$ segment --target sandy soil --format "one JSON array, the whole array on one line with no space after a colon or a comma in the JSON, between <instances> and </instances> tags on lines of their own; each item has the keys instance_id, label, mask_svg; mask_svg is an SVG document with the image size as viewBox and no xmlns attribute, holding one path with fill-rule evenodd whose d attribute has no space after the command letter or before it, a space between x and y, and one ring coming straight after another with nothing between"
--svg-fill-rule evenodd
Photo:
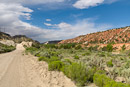
<instances>
[{"instance_id":1,"label":"sandy soil","mask_svg":"<svg viewBox=\"0 0 130 87\"><path fill-rule=\"evenodd\" d=\"M22 45L18 44L16 50L12 52L3 54L0 54L0 87L76 87L74 83L69 79L61 72L52 71L48 71L48 67L47 63L43 62L39 62L37 61L37 57L35 57L31 55L24 55L24 49Z\"/></svg>"}]
</instances>

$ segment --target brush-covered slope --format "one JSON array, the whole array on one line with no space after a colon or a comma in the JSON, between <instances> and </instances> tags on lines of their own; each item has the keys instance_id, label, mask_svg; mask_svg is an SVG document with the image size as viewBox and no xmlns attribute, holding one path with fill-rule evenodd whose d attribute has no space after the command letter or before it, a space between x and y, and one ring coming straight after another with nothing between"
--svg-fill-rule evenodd
<instances>
[{"instance_id":1,"label":"brush-covered slope","mask_svg":"<svg viewBox=\"0 0 130 87\"><path fill-rule=\"evenodd\" d=\"M129 27L125 27L116 29L109 30L100 32L92 33L85 35L79 36L75 38L61 41L60 43L75 43L90 44L107 44L113 42L117 44L118 43L130 43L130 25Z\"/></svg>"}]
</instances>

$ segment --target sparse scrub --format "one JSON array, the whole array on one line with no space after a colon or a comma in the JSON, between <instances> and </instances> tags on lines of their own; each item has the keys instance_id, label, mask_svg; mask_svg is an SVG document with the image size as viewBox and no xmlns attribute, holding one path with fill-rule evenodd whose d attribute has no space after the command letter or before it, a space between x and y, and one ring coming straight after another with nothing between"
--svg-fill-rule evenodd
<instances>
[{"instance_id":1,"label":"sparse scrub","mask_svg":"<svg viewBox=\"0 0 130 87\"><path fill-rule=\"evenodd\" d=\"M126 46L124 45L121 47L122 49L123 52L126 48Z\"/></svg>"},{"instance_id":2,"label":"sparse scrub","mask_svg":"<svg viewBox=\"0 0 130 87\"><path fill-rule=\"evenodd\" d=\"M79 56L75 55L74 58L75 59L79 59Z\"/></svg>"},{"instance_id":3,"label":"sparse scrub","mask_svg":"<svg viewBox=\"0 0 130 87\"><path fill-rule=\"evenodd\" d=\"M129 62L130 60L130 51L124 51L119 54L114 54L112 53L113 49L113 46L111 45L105 47L105 51L107 52L102 51L94 50L96 48L90 47L92 49L75 49L79 44L74 45L76 46L72 46L72 44L62 44L58 45L57 43L58 48L53 47L55 46L47 47L41 46L39 49L34 47L28 48L27 47L27 51L32 53L34 55L39 57L38 60L41 61L46 61L49 65L49 70L53 71L51 70L61 71L68 77L76 83L76 85L80 87L87 86L88 83L92 83L94 82L97 86L102 87L118 87L119 84L119 87L130 87L125 85L128 85L124 83L118 83L114 81L116 78L117 77L122 77L126 79L125 82L129 83L130 81L129 79L130 75L130 66ZM106 70L106 72L102 71L99 72L98 70Z\"/></svg>"},{"instance_id":4,"label":"sparse scrub","mask_svg":"<svg viewBox=\"0 0 130 87\"><path fill-rule=\"evenodd\" d=\"M110 78L105 75L105 73L103 73L97 72L96 74L95 72L94 79L94 83L99 87L130 87L130 85L128 84L116 82Z\"/></svg>"},{"instance_id":5,"label":"sparse scrub","mask_svg":"<svg viewBox=\"0 0 130 87\"><path fill-rule=\"evenodd\" d=\"M107 62L107 66L109 67L113 67L113 65L112 60L111 60Z\"/></svg>"},{"instance_id":6,"label":"sparse scrub","mask_svg":"<svg viewBox=\"0 0 130 87\"><path fill-rule=\"evenodd\" d=\"M0 53L3 53L10 52L16 49L14 46L8 46L0 43Z\"/></svg>"},{"instance_id":7,"label":"sparse scrub","mask_svg":"<svg viewBox=\"0 0 130 87\"><path fill-rule=\"evenodd\" d=\"M86 84L84 83L86 83L88 78L87 75L86 67L82 64L80 63L81 64L76 63L72 63L72 65L66 66L63 67L62 70L63 71L65 75L68 75L66 76L70 78L74 81L75 81L78 86L82 86Z\"/></svg>"},{"instance_id":8,"label":"sparse scrub","mask_svg":"<svg viewBox=\"0 0 130 87\"><path fill-rule=\"evenodd\" d=\"M60 71L63 66L64 66L63 62L59 61L52 61L54 62L50 62L49 65L49 70L52 71L52 70L56 70Z\"/></svg>"}]
</instances>

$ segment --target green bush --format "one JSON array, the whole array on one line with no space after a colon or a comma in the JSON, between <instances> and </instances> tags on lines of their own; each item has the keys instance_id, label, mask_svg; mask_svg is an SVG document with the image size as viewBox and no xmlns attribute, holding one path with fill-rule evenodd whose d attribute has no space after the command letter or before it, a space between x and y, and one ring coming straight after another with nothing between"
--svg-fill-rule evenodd
<instances>
[{"instance_id":1,"label":"green bush","mask_svg":"<svg viewBox=\"0 0 130 87\"><path fill-rule=\"evenodd\" d=\"M52 57L48 58L48 62L59 61L60 59L61 58L54 56L50 56Z\"/></svg>"},{"instance_id":2,"label":"green bush","mask_svg":"<svg viewBox=\"0 0 130 87\"><path fill-rule=\"evenodd\" d=\"M113 47L112 44L108 44L108 45L103 47L102 50L102 51L106 51L111 52L113 51Z\"/></svg>"},{"instance_id":3,"label":"green bush","mask_svg":"<svg viewBox=\"0 0 130 87\"><path fill-rule=\"evenodd\" d=\"M71 65L73 63L68 59L64 59L63 61L65 65Z\"/></svg>"},{"instance_id":4,"label":"green bush","mask_svg":"<svg viewBox=\"0 0 130 87\"><path fill-rule=\"evenodd\" d=\"M44 44L43 46L48 49L51 48L59 49L57 48L59 47L55 44Z\"/></svg>"},{"instance_id":5,"label":"green bush","mask_svg":"<svg viewBox=\"0 0 130 87\"><path fill-rule=\"evenodd\" d=\"M76 44L77 43L70 43L66 44L60 44L59 46L60 50L61 48L66 49L68 49L75 48Z\"/></svg>"},{"instance_id":6,"label":"green bush","mask_svg":"<svg viewBox=\"0 0 130 87\"><path fill-rule=\"evenodd\" d=\"M102 52L97 54L101 57L105 57L106 55L106 53L104 52Z\"/></svg>"},{"instance_id":7,"label":"green bush","mask_svg":"<svg viewBox=\"0 0 130 87\"><path fill-rule=\"evenodd\" d=\"M0 53L3 53L10 52L16 49L14 46L8 46L0 43Z\"/></svg>"},{"instance_id":8,"label":"green bush","mask_svg":"<svg viewBox=\"0 0 130 87\"><path fill-rule=\"evenodd\" d=\"M88 56L92 54L88 51L89 52L87 52L83 54L82 55L82 56L86 56L87 55Z\"/></svg>"},{"instance_id":9,"label":"green bush","mask_svg":"<svg viewBox=\"0 0 130 87\"><path fill-rule=\"evenodd\" d=\"M74 58L75 59L79 59L79 56L75 55Z\"/></svg>"},{"instance_id":10,"label":"green bush","mask_svg":"<svg viewBox=\"0 0 130 87\"><path fill-rule=\"evenodd\" d=\"M47 58L42 56L43 57L39 57L38 60L41 61L48 61L48 59Z\"/></svg>"},{"instance_id":11,"label":"green bush","mask_svg":"<svg viewBox=\"0 0 130 87\"><path fill-rule=\"evenodd\" d=\"M60 71L63 66L64 66L63 62L59 61L52 61L54 62L50 62L49 65L49 70L51 71L55 70Z\"/></svg>"},{"instance_id":12,"label":"green bush","mask_svg":"<svg viewBox=\"0 0 130 87\"><path fill-rule=\"evenodd\" d=\"M110 61L108 61L107 64L108 67L113 67L113 65L112 60Z\"/></svg>"},{"instance_id":13,"label":"green bush","mask_svg":"<svg viewBox=\"0 0 130 87\"><path fill-rule=\"evenodd\" d=\"M112 44L108 44L107 46L107 50L108 52L112 52L113 51L113 47Z\"/></svg>"},{"instance_id":14,"label":"green bush","mask_svg":"<svg viewBox=\"0 0 130 87\"><path fill-rule=\"evenodd\" d=\"M87 73L85 65L84 65L80 63L81 64L75 63L70 64L72 65L67 65L62 68L62 70L66 76L70 78L74 81L75 81L78 86L82 86L86 84L84 83L86 83L88 78L87 77Z\"/></svg>"},{"instance_id":15,"label":"green bush","mask_svg":"<svg viewBox=\"0 0 130 87\"><path fill-rule=\"evenodd\" d=\"M126 46L124 45L121 47L122 49L123 52L126 48Z\"/></svg>"},{"instance_id":16,"label":"green bush","mask_svg":"<svg viewBox=\"0 0 130 87\"><path fill-rule=\"evenodd\" d=\"M95 84L99 87L130 87L130 85L123 83L116 82L105 75L105 73L97 72L94 74L94 78L93 79Z\"/></svg>"},{"instance_id":17,"label":"green bush","mask_svg":"<svg viewBox=\"0 0 130 87\"><path fill-rule=\"evenodd\" d=\"M79 45L74 48L77 50L83 48L81 47L83 46Z\"/></svg>"},{"instance_id":18,"label":"green bush","mask_svg":"<svg viewBox=\"0 0 130 87\"><path fill-rule=\"evenodd\" d=\"M100 46L97 45L95 46L91 46L87 49L90 51L98 51L98 47Z\"/></svg>"},{"instance_id":19,"label":"green bush","mask_svg":"<svg viewBox=\"0 0 130 87\"><path fill-rule=\"evenodd\" d=\"M38 53L34 56L38 57L42 56Z\"/></svg>"}]
</instances>

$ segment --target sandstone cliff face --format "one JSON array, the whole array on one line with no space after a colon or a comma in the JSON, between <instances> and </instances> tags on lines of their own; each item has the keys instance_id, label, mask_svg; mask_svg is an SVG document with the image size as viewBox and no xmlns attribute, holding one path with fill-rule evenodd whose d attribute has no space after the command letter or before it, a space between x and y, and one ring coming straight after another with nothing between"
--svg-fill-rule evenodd
<instances>
[{"instance_id":1,"label":"sandstone cliff face","mask_svg":"<svg viewBox=\"0 0 130 87\"><path fill-rule=\"evenodd\" d=\"M113 42L117 44L122 43L130 43L130 27L123 27L125 28L121 28L109 30L101 32L92 33L90 34L84 35L71 39L61 41L60 43L75 43L90 44L107 44Z\"/></svg>"}]
</instances>

